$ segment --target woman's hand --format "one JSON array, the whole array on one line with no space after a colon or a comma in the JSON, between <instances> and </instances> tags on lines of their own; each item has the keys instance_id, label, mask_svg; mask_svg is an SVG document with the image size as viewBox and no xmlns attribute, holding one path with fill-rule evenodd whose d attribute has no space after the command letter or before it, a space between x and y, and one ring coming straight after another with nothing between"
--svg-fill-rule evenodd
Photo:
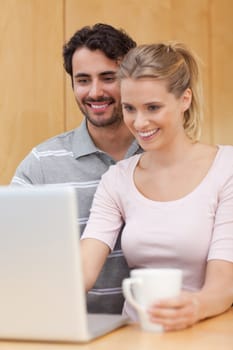
<instances>
[{"instance_id":1,"label":"woman's hand","mask_svg":"<svg viewBox=\"0 0 233 350\"><path fill-rule=\"evenodd\" d=\"M182 291L178 297L174 298L164 299L152 305L148 311L151 321L163 325L165 330L178 330L186 328L196 323L200 320L220 314L224 312L230 308L233 302L233 263L222 260L210 260L207 264L205 281L202 289L196 292L186 292Z\"/></svg>"},{"instance_id":2,"label":"woman's hand","mask_svg":"<svg viewBox=\"0 0 233 350\"><path fill-rule=\"evenodd\" d=\"M163 325L165 331L178 330L184 329L196 323L200 320L200 302L197 294L190 292L182 292L178 297L166 299L161 300L151 306L148 311L151 321Z\"/></svg>"}]
</instances>

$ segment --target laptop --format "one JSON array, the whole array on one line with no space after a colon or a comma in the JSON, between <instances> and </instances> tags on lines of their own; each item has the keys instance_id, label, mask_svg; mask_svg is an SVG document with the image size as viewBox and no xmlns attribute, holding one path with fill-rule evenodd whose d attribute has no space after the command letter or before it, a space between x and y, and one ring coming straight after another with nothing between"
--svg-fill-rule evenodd
<instances>
[{"instance_id":1,"label":"laptop","mask_svg":"<svg viewBox=\"0 0 233 350\"><path fill-rule=\"evenodd\" d=\"M0 186L0 324L0 339L75 342L87 342L126 324L128 319L120 315L98 314L87 315L85 294L80 257L79 238L79 232L77 220L77 205L75 189L67 186L51 185L23 187Z\"/></svg>"}]
</instances>

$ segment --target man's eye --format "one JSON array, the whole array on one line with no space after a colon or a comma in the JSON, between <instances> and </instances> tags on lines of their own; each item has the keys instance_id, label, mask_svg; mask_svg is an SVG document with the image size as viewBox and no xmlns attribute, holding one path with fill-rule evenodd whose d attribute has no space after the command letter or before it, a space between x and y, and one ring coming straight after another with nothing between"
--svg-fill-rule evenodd
<instances>
[{"instance_id":1,"label":"man's eye","mask_svg":"<svg viewBox=\"0 0 233 350\"><path fill-rule=\"evenodd\" d=\"M116 77L114 76L105 76L103 80L106 82L114 82L116 79Z\"/></svg>"},{"instance_id":2,"label":"man's eye","mask_svg":"<svg viewBox=\"0 0 233 350\"><path fill-rule=\"evenodd\" d=\"M77 82L75 83L82 85L89 83L90 80L88 79L79 79L75 81Z\"/></svg>"}]
</instances>

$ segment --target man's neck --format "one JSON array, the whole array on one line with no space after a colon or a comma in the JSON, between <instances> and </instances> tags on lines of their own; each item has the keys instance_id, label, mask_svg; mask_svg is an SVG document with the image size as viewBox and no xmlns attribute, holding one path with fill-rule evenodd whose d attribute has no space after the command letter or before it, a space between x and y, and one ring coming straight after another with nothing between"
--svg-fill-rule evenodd
<instances>
[{"instance_id":1,"label":"man's neck","mask_svg":"<svg viewBox=\"0 0 233 350\"><path fill-rule=\"evenodd\" d=\"M93 141L98 148L109 155L115 160L118 161L125 158L124 157L134 138L133 136L123 122L117 125L113 125L102 127L97 127L87 122L87 126L89 133L93 140Z\"/></svg>"}]
</instances>

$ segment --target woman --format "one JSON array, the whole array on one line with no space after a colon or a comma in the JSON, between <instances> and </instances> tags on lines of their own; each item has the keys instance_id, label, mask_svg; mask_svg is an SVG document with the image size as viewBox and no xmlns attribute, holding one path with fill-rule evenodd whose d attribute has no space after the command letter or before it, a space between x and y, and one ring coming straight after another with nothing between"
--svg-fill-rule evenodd
<instances>
[{"instance_id":1,"label":"woman","mask_svg":"<svg viewBox=\"0 0 233 350\"><path fill-rule=\"evenodd\" d=\"M179 297L159 301L148 310L151 320L164 326L165 330L183 329L194 324L200 320L223 312L232 306L233 299L233 146L211 146L199 142L202 109L201 88L197 58L183 45L175 42L141 46L131 50L123 60L119 73L124 121L145 152L123 161L114 166L103 176L94 199L90 219L83 236L82 247L85 280L87 290L93 285L109 252L113 249L121 226L125 224L122 236L122 248L130 268L151 267L168 267L181 268L183 272L183 291ZM132 310L126 305L126 313L133 317Z\"/></svg>"}]
</instances>

